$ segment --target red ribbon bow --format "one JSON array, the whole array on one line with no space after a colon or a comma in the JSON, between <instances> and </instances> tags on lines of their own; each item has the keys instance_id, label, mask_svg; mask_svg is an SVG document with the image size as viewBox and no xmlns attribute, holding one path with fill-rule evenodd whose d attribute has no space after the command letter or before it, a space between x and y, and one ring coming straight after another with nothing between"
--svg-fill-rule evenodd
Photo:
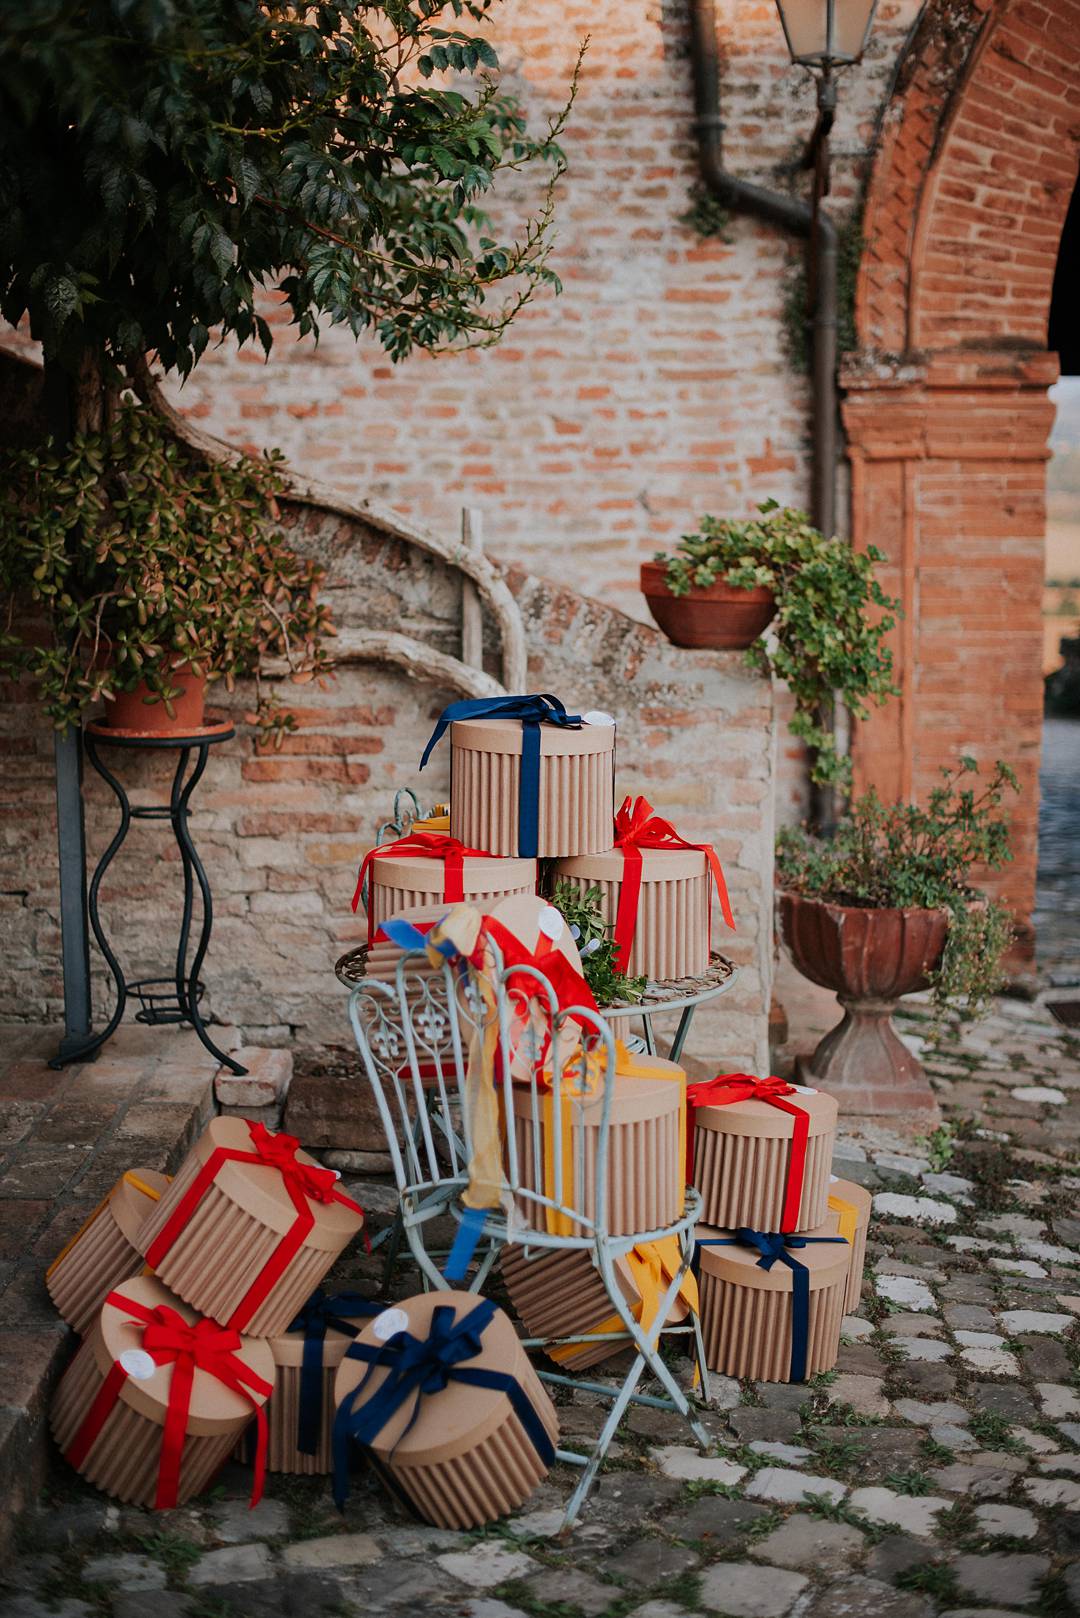
<instances>
[{"instance_id":1,"label":"red ribbon bow","mask_svg":"<svg viewBox=\"0 0 1080 1618\"><path fill-rule=\"evenodd\" d=\"M464 879L463 862L466 857L493 857L487 851L466 846L458 839L444 833L415 831L391 843L381 845L367 852L361 865L352 902L352 909L355 914L360 902L365 878L373 861L384 856L409 854L423 858L442 861L444 869L442 898L444 902L456 903L464 900ZM369 898L367 909L368 919L368 946L373 942L373 906Z\"/></svg>"},{"instance_id":2,"label":"red ribbon bow","mask_svg":"<svg viewBox=\"0 0 1080 1618\"><path fill-rule=\"evenodd\" d=\"M614 846L623 852L624 868L617 909L614 936L618 951L616 965L621 972L627 973L637 922L643 866L641 850L645 848L697 850L704 853L715 884L724 921L732 931L735 927L726 884L719 858L711 845L688 842L678 833L670 822L655 815L649 802L642 795L632 801L628 795L614 817Z\"/></svg>"},{"instance_id":3,"label":"red ribbon bow","mask_svg":"<svg viewBox=\"0 0 1080 1618\"><path fill-rule=\"evenodd\" d=\"M733 1072L687 1086L686 1096L688 1108L692 1109L720 1106L746 1100L762 1101L792 1116L794 1120L791 1153L780 1220L780 1233L791 1233L797 1229L804 1178L809 1125L809 1119L805 1110L781 1098L798 1093L794 1087L776 1076L762 1078ZM694 1173L694 1127L687 1130L687 1181L692 1184Z\"/></svg>"},{"instance_id":4,"label":"red ribbon bow","mask_svg":"<svg viewBox=\"0 0 1080 1618\"><path fill-rule=\"evenodd\" d=\"M190 1219L205 1192L224 1163L231 1160L275 1169L281 1176L296 1211L294 1223L279 1242L228 1321L230 1328L243 1329L275 1286L316 1222L308 1201L326 1204L337 1201L363 1217L363 1209L336 1189L337 1176L330 1170L297 1161L298 1139L285 1133L274 1133L258 1122L247 1122L253 1149L248 1152L216 1146L144 1255L149 1268L156 1269Z\"/></svg>"},{"instance_id":5,"label":"red ribbon bow","mask_svg":"<svg viewBox=\"0 0 1080 1618\"><path fill-rule=\"evenodd\" d=\"M172 1365L155 1496L155 1509L168 1509L177 1505L181 1468L196 1369L204 1372L250 1401L256 1415L257 1437L251 1507L257 1505L264 1487L268 1434L266 1413L256 1394L266 1401L273 1389L237 1356L243 1342L238 1332L203 1318L193 1327L178 1312L165 1304L150 1309L114 1291L108 1294L106 1302L143 1324L142 1347L157 1366ZM65 1455L76 1469L83 1464L117 1402L128 1373L118 1360L112 1366Z\"/></svg>"}]
</instances>

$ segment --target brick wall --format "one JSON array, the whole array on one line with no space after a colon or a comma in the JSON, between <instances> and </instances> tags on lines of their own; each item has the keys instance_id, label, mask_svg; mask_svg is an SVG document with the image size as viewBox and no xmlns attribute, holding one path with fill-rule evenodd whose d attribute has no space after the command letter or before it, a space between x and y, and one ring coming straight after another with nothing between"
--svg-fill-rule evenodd
<instances>
[{"instance_id":1,"label":"brick wall","mask_svg":"<svg viewBox=\"0 0 1080 1618\"><path fill-rule=\"evenodd\" d=\"M878 543L890 556L886 585L902 598L905 616L893 639L902 698L863 727L855 740L859 781L892 796L924 796L943 766L965 751L987 764L1002 756L1016 767L1023 791L1013 816L1013 862L994 885L1014 907L1024 954L1031 956L1042 713L1040 594L1045 537L1045 465L1053 413L1046 390L1056 377L1056 357L1045 353L1047 316L1060 236L1080 158L1080 12L1074 0L1000 0L996 6L958 6L944 27L942 8L927 7L890 112L869 185L856 317L865 352L848 363L845 417L853 466L853 534L857 544Z\"/></svg>"},{"instance_id":2,"label":"brick wall","mask_svg":"<svg viewBox=\"0 0 1080 1618\"><path fill-rule=\"evenodd\" d=\"M708 511L745 513L766 496L805 504L809 498L807 390L785 355L781 315L790 271L800 252L775 229L733 218L728 241L703 241L682 221L696 169L685 8L665 0L507 0L494 10L493 35L509 78L538 124L561 103L580 38L591 34L577 105L563 142L571 167L560 188L557 246L552 261L566 284L561 298L541 297L492 351L391 365L375 343L328 330L316 349L279 323L270 364L253 351L211 350L176 398L179 407L231 443L281 446L291 461L343 489L379 497L443 533L456 530L463 504L483 510L488 551L644 616L636 567ZM804 185L791 168L813 123L813 90L807 75L790 66L772 0L721 5L727 159L733 171L772 186ZM835 139L834 205L842 216L852 203L897 50L918 8L916 0L882 0L867 63L844 81ZM533 184L504 197L508 222L539 189Z\"/></svg>"},{"instance_id":3,"label":"brick wall","mask_svg":"<svg viewBox=\"0 0 1080 1618\"><path fill-rule=\"evenodd\" d=\"M460 693L379 663L343 664L329 689L291 688L299 729L278 752L261 750L247 730L215 748L193 803L192 832L213 886L216 924L204 974L213 1010L257 1042L345 1043L345 994L333 978L333 961L364 933L349 907L357 863L401 785L419 787L428 802L447 792L449 751L442 747L420 780L415 767L436 714ZM707 1067L766 1063L765 1027L771 977L772 850L774 740L771 687L732 654L683 653L606 604L548 585L517 569L510 578L526 627L532 684L619 716L619 789L644 793L690 835L715 841L725 865L740 930L729 946L742 975L720 1013L700 1017L690 1051ZM0 710L0 750L6 756L0 800L0 1019L56 1020L62 1008L51 741L28 691L8 690ZM322 513L290 508L295 542L327 566L327 592L344 640L352 628L398 628L453 656L460 647L460 579L451 568L374 529ZM105 928L131 976L167 974L180 901L180 864L165 828L139 822L101 888ZM167 800L170 760L113 752L107 761L129 782L134 803ZM115 802L102 781L89 772L86 785L88 838L93 862L116 828ZM240 719L251 693L213 699ZM98 1016L108 1003L108 979L95 973Z\"/></svg>"}]
</instances>

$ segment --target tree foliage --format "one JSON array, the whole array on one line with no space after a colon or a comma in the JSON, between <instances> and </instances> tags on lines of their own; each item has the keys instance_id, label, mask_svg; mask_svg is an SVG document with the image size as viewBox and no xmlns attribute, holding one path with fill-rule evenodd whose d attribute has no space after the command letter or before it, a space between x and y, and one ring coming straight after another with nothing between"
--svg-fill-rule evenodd
<instances>
[{"instance_id":1,"label":"tree foliage","mask_svg":"<svg viewBox=\"0 0 1080 1618\"><path fill-rule=\"evenodd\" d=\"M320 320L374 333L395 360L413 350L493 342L539 286L559 284L547 261L552 235L552 188L564 162L557 140L575 93L538 140L528 135L518 102L499 88L497 55L481 29L495 0L333 0L301 7L265 0L7 0L0 46L0 312L13 324L27 314L49 357L74 370L79 352L94 348L121 364L154 350L166 368L189 373L217 329L270 350L273 332L257 308L260 288L280 287L300 333L317 335ZM550 166L545 199L516 242L499 243L479 202L497 174L536 162Z\"/></svg>"}]
</instances>

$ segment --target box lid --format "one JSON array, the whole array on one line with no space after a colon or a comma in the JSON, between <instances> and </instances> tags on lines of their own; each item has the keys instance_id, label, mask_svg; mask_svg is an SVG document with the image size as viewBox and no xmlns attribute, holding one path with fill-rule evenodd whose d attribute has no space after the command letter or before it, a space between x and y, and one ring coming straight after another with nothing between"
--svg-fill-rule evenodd
<instances>
[{"instance_id":1,"label":"box lid","mask_svg":"<svg viewBox=\"0 0 1080 1618\"><path fill-rule=\"evenodd\" d=\"M436 1465L465 1456L504 1423L512 1412L508 1396L500 1390L480 1387L451 1379L441 1391L420 1398L418 1405L411 1395L391 1418L371 1446L377 1457L386 1458L393 1449L393 1468ZM557 1432L557 1417L546 1393L539 1387L510 1320L497 1308L484 1332L479 1354L460 1362L463 1366L514 1375L526 1388L550 1435ZM367 1324L358 1341L377 1350L398 1331L405 1330L423 1341L429 1334L436 1307L449 1306L459 1322L482 1301L474 1293L439 1291L401 1300ZM364 1399L379 1388L389 1373L389 1367L375 1366L345 1356L338 1370L333 1390L337 1406L367 1377Z\"/></svg>"},{"instance_id":2,"label":"box lid","mask_svg":"<svg viewBox=\"0 0 1080 1618\"><path fill-rule=\"evenodd\" d=\"M126 1172L114 1187L109 1196L109 1210L115 1222L130 1245L137 1248L139 1232L170 1183L170 1177L153 1170L139 1167Z\"/></svg>"},{"instance_id":3,"label":"box lid","mask_svg":"<svg viewBox=\"0 0 1080 1618\"><path fill-rule=\"evenodd\" d=\"M796 1121L791 1114L767 1102L752 1099L733 1102L725 1105L691 1108L691 1121L694 1126L747 1137L775 1139L791 1139ZM784 1102L800 1108L808 1117L808 1136L813 1137L835 1130L838 1116L838 1102L825 1092L801 1086L793 1086L793 1093L781 1097Z\"/></svg>"},{"instance_id":4,"label":"box lid","mask_svg":"<svg viewBox=\"0 0 1080 1618\"><path fill-rule=\"evenodd\" d=\"M506 719L455 720L451 726L452 748L485 752L521 755L523 721ZM617 728L612 724L583 724L579 730L545 723L539 726L540 756L591 755L613 753Z\"/></svg>"},{"instance_id":5,"label":"box lid","mask_svg":"<svg viewBox=\"0 0 1080 1618\"><path fill-rule=\"evenodd\" d=\"M133 1318L120 1306L105 1302L91 1339L95 1360L104 1378L118 1360L129 1373L120 1387L120 1399L131 1408L162 1427L165 1422L175 1365L157 1365L142 1347L145 1323ZM256 1405L265 1404L267 1396L252 1390L250 1400L221 1382L204 1369L194 1369L187 1433L192 1436L210 1437L246 1422ZM172 1294L155 1277L140 1275L124 1282L112 1290L149 1310L166 1305L190 1325L196 1325L202 1317L196 1311ZM272 1387L274 1379L274 1359L267 1340L242 1336L234 1355L252 1372Z\"/></svg>"},{"instance_id":6,"label":"box lid","mask_svg":"<svg viewBox=\"0 0 1080 1618\"><path fill-rule=\"evenodd\" d=\"M642 858L642 884L707 876L708 869L705 851L694 849L646 849L639 850ZM622 849L615 848L601 853L559 858L554 864L557 874L587 879L617 882L623 879L625 861Z\"/></svg>"},{"instance_id":7,"label":"box lid","mask_svg":"<svg viewBox=\"0 0 1080 1618\"><path fill-rule=\"evenodd\" d=\"M466 901L470 894L528 886L535 888L537 876L537 863L536 859L515 857L503 858L486 854L482 856L464 856L462 864L463 885ZM439 860L406 853L376 857L370 866L371 880L375 885L405 888L418 891L439 893L443 886L443 863Z\"/></svg>"},{"instance_id":8,"label":"box lid","mask_svg":"<svg viewBox=\"0 0 1080 1618\"><path fill-rule=\"evenodd\" d=\"M722 1246L700 1245L698 1255L701 1272L725 1281L766 1291L791 1292L793 1285L793 1270L779 1259L767 1270L759 1267L760 1252L754 1246L735 1244ZM850 1246L842 1241L809 1242L805 1247L787 1247L785 1251L808 1271L810 1292L847 1280ZM694 1234L701 1244L720 1238L734 1239L736 1232L699 1224ZM820 1235L832 1235L823 1228Z\"/></svg>"},{"instance_id":9,"label":"box lid","mask_svg":"<svg viewBox=\"0 0 1080 1618\"><path fill-rule=\"evenodd\" d=\"M226 1160L219 1167L213 1184L221 1193L264 1225L282 1235L293 1229L297 1210L282 1175L269 1164ZM363 1226L363 1217L352 1206L337 1200L323 1203L307 1197L306 1204L314 1220L313 1226L304 1239L303 1246L317 1250L338 1252ZM254 1150L248 1121L241 1118L220 1116L211 1121L191 1150L204 1165L217 1147L248 1154ZM329 1173L310 1154L298 1148L296 1162Z\"/></svg>"}]
</instances>

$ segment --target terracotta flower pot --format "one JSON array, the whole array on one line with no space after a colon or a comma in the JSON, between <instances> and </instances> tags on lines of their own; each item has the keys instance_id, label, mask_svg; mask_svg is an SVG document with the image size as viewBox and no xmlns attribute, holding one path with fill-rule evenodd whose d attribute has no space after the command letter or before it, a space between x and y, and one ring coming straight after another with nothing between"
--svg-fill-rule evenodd
<instances>
[{"instance_id":1,"label":"terracotta flower pot","mask_svg":"<svg viewBox=\"0 0 1080 1618\"><path fill-rule=\"evenodd\" d=\"M109 728L137 731L146 734L189 734L200 729L204 722L206 676L194 674L187 663L172 668L170 682L180 688L180 694L171 700L172 715L161 699L151 693L146 683L141 681L133 690L118 693L106 703L102 719Z\"/></svg>"},{"instance_id":2,"label":"terracotta flower pot","mask_svg":"<svg viewBox=\"0 0 1080 1618\"><path fill-rule=\"evenodd\" d=\"M874 909L838 905L784 891L780 895L780 923L783 940L797 969L812 981L836 993L846 1015L821 1041L810 1059L799 1058L800 1077L837 1095L843 1111L868 1114L918 1114L923 1118L936 1116L937 1104L917 1058L898 1037L890 1021L898 997L926 988L928 977L942 958L949 920L942 911L925 909Z\"/></svg>"},{"instance_id":3,"label":"terracotta flower pot","mask_svg":"<svg viewBox=\"0 0 1080 1618\"><path fill-rule=\"evenodd\" d=\"M735 588L722 580L703 588L695 588L687 596L675 597L667 586L665 565L654 561L641 564L640 586L654 620L672 644L689 648L745 650L757 639L775 615L777 604L772 591L763 587L749 589Z\"/></svg>"}]
</instances>

